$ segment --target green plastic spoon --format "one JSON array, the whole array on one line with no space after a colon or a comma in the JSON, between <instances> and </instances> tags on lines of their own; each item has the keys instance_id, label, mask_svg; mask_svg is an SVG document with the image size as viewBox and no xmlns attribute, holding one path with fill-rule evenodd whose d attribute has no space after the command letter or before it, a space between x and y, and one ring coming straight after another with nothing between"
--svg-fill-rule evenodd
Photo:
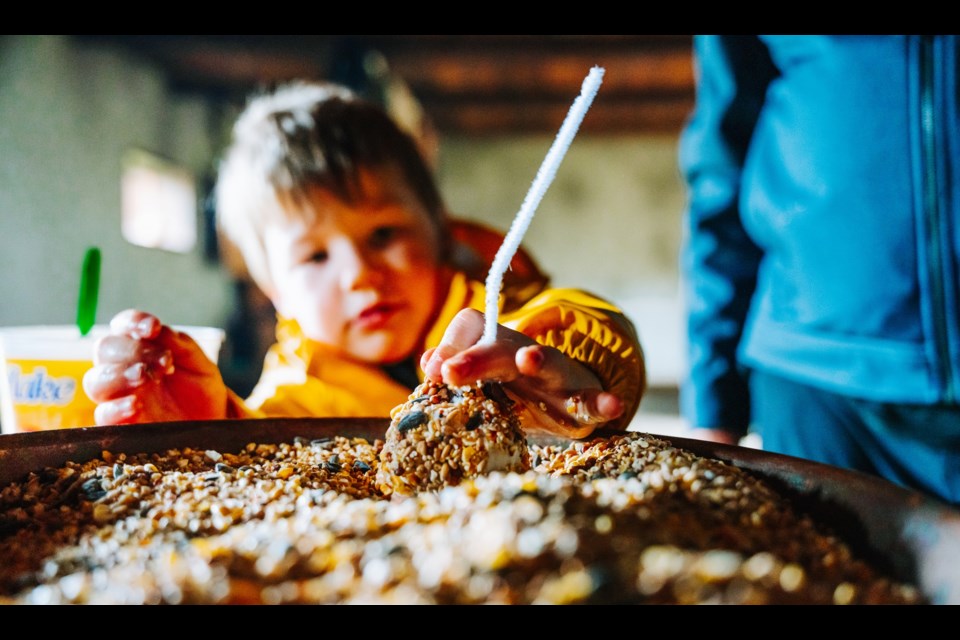
<instances>
[{"instance_id":1,"label":"green plastic spoon","mask_svg":"<svg viewBox=\"0 0 960 640\"><path fill-rule=\"evenodd\" d=\"M84 256L80 284L76 323L82 336L86 336L95 323L98 300L101 260L101 254L98 247L89 247Z\"/></svg>"}]
</instances>

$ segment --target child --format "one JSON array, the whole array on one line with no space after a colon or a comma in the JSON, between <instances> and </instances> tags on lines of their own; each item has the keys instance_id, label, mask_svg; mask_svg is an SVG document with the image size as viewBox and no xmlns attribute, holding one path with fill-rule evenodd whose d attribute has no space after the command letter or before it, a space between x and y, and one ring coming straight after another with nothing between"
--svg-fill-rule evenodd
<instances>
[{"instance_id":1,"label":"child","mask_svg":"<svg viewBox=\"0 0 960 640\"><path fill-rule=\"evenodd\" d=\"M524 429L579 438L590 434L600 424L625 429L637 408L646 383L643 355L633 325L612 305L580 290L546 288L546 279L522 252L505 278L497 341L488 347L475 345L483 331L484 275L493 255L479 255L461 242L476 236L490 248L490 231L449 219L430 171L414 142L382 109L337 86L293 82L251 101L236 123L232 143L221 165L216 195L221 227L242 255L249 274L278 310L277 341L267 353L261 378L245 402L227 389L217 368L189 338L140 310L123 311L111 321L111 334L99 343L94 366L84 378L84 389L97 404L97 424L261 416L388 416L426 376L457 386L498 379L521 407Z\"/></svg>"}]
</instances>

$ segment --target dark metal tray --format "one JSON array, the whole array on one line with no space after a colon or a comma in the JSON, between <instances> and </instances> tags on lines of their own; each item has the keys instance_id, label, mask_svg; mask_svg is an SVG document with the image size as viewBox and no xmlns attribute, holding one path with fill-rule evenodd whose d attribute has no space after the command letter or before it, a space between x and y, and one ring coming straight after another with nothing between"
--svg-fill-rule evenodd
<instances>
[{"instance_id":1,"label":"dark metal tray","mask_svg":"<svg viewBox=\"0 0 960 640\"><path fill-rule=\"evenodd\" d=\"M657 436L695 454L726 462L759 476L792 501L796 508L830 529L848 543L856 553L896 579L916 584L932 604L960 604L960 510L932 498L868 475L787 456L747 448L676 437ZM112 427L92 427L29 433L0 435L0 486L21 479L30 472L72 461L81 462L100 456L105 449L113 453L149 453L187 447L237 451L250 442L267 443L290 442L297 436L312 438L328 435L362 437L371 441L384 435L389 422L382 418L290 418L280 419L180 422ZM544 437L531 439L546 443Z\"/></svg>"}]
</instances>

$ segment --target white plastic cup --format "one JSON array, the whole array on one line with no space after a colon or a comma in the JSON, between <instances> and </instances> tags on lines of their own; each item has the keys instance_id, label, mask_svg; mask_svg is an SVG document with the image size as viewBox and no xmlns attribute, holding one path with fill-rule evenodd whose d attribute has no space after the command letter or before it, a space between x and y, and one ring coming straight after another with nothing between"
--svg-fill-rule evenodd
<instances>
[{"instance_id":1,"label":"white plastic cup","mask_svg":"<svg viewBox=\"0 0 960 640\"><path fill-rule=\"evenodd\" d=\"M93 365L94 348L97 341L108 333L108 326L95 325L86 336L81 336L77 326L64 325L60 326L29 326L0 328L0 370L5 374L0 381L0 425L3 433L11 433L94 426L95 403L87 397L82 387L82 377ZM213 362L217 363L225 332L216 327L173 326L178 330L189 334Z\"/></svg>"}]
</instances>

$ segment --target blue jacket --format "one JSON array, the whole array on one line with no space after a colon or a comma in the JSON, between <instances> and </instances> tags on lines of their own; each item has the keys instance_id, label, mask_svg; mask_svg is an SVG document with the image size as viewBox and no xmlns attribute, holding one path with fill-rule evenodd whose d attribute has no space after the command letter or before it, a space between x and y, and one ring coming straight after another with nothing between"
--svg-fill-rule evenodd
<instances>
[{"instance_id":1,"label":"blue jacket","mask_svg":"<svg viewBox=\"0 0 960 640\"><path fill-rule=\"evenodd\" d=\"M874 401L902 403L956 403L960 390L960 312L958 302L960 243L960 128L957 79L960 45L956 36L707 36L694 39L698 102L680 140L680 166L688 186L687 233L681 259L688 308L689 376L681 389L681 409L694 426L745 432L750 416L743 368L757 368L830 391Z\"/></svg>"}]
</instances>

